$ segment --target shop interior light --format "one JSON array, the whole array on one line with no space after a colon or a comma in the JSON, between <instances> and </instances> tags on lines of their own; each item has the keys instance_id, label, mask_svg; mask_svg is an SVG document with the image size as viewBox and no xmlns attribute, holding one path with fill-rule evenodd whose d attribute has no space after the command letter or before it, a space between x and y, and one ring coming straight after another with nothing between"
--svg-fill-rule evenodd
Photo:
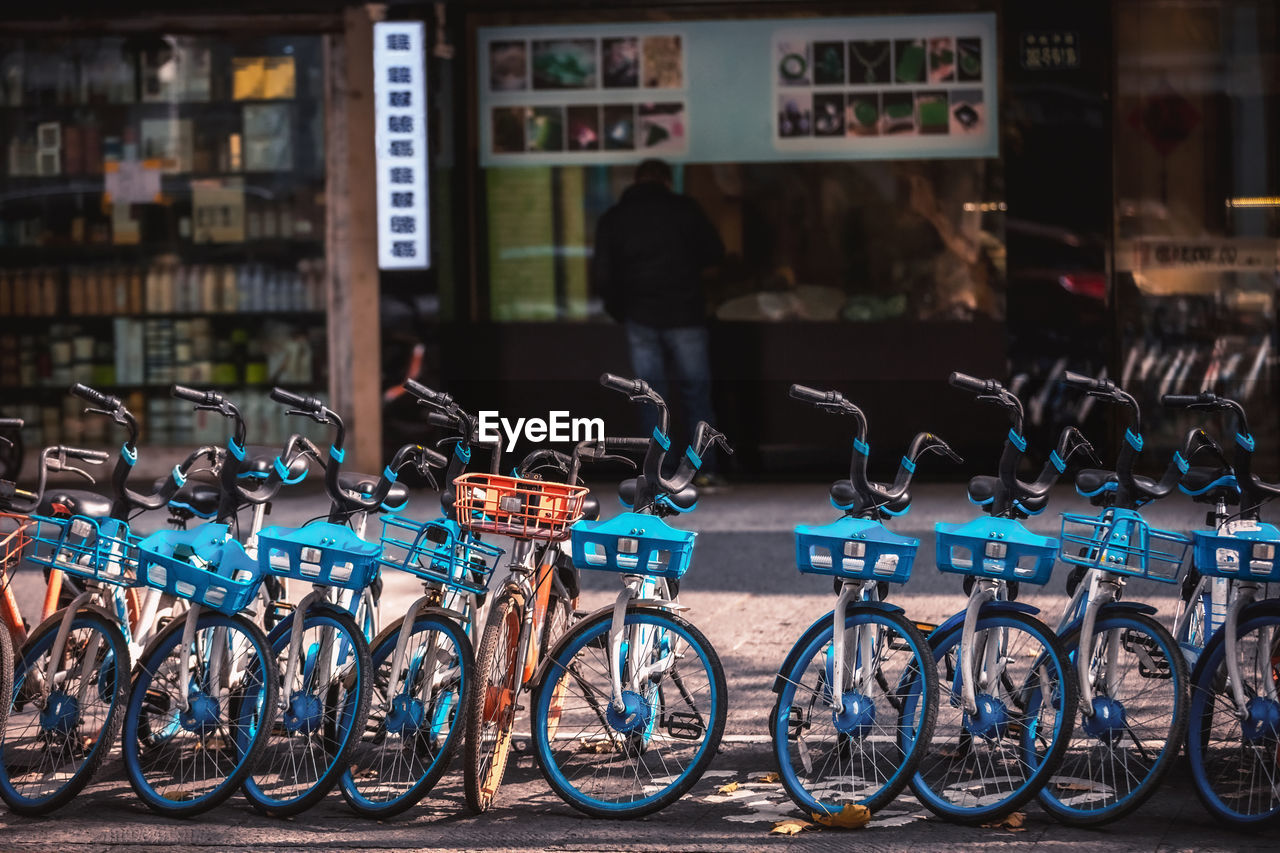
<instances>
[{"instance_id":1,"label":"shop interior light","mask_svg":"<svg viewBox=\"0 0 1280 853\"><path fill-rule=\"evenodd\" d=\"M1226 203L1227 208L1255 208L1280 207L1280 196L1254 196L1248 197L1227 198Z\"/></svg>"},{"instance_id":2,"label":"shop interior light","mask_svg":"<svg viewBox=\"0 0 1280 853\"><path fill-rule=\"evenodd\" d=\"M965 212L984 212L1007 211L1007 204L1002 201L998 202L967 202L962 205Z\"/></svg>"},{"instance_id":3,"label":"shop interior light","mask_svg":"<svg viewBox=\"0 0 1280 853\"><path fill-rule=\"evenodd\" d=\"M1098 272L1081 271L1060 276L1059 283L1067 292L1079 296L1100 301L1105 300L1107 284L1105 275Z\"/></svg>"}]
</instances>

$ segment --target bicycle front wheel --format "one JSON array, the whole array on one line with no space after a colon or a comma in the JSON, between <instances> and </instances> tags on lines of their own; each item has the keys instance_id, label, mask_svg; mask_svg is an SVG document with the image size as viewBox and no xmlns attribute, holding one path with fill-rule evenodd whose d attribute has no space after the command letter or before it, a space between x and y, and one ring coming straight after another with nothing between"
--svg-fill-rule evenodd
<instances>
[{"instance_id":1,"label":"bicycle front wheel","mask_svg":"<svg viewBox=\"0 0 1280 853\"><path fill-rule=\"evenodd\" d=\"M4 732L13 696L13 679L14 657L13 642L8 626L0 622L0 732Z\"/></svg>"},{"instance_id":2,"label":"bicycle front wheel","mask_svg":"<svg viewBox=\"0 0 1280 853\"><path fill-rule=\"evenodd\" d=\"M476 675L466 703L464 765L464 791L468 808L477 813L487 810L494 802L508 761L524 662L517 662L524 604L514 593L508 591L502 593L492 604L476 656Z\"/></svg>"},{"instance_id":3,"label":"bicycle front wheel","mask_svg":"<svg viewBox=\"0 0 1280 853\"><path fill-rule=\"evenodd\" d=\"M461 735L460 712L473 673L472 648L461 628L449 618L432 615L417 616L405 644L402 667L394 685L390 683L394 654L404 626L399 622L388 627L375 641L371 652L372 699L363 734L341 779L341 792L354 811L369 817L385 817L397 814L419 802L445 773Z\"/></svg>"},{"instance_id":4,"label":"bicycle front wheel","mask_svg":"<svg viewBox=\"0 0 1280 853\"><path fill-rule=\"evenodd\" d=\"M1216 632L1205 649L1192 682L1190 706L1191 726L1186 740L1195 789L1203 805L1219 821L1239 829L1258 831L1280 824L1280 687L1280 613L1272 610L1242 620L1238 626L1234 663L1228 660L1224 628ZM1238 706L1234 688L1239 688L1245 706ZM1239 685L1232 683L1238 672Z\"/></svg>"},{"instance_id":5,"label":"bicycle front wheel","mask_svg":"<svg viewBox=\"0 0 1280 853\"><path fill-rule=\"evenodd\" d=\"M999 610L979 615L973 637L973 670L970 675L975 689L976 713L966 712L962 692L960 642L964 627L960 623L939 636L937 631L928 637L935 656L939 689L938 714L932 741L911 781L911 788L926 807L945 819L964 824L979 824L1002 818L1033 798L1055 770L1071 736L1078 693L1069 659L1058 637L1042 622L1022 612Z\"/></svg>"},{"instance_id":6,"label":"bicycle front wheel","mask_svg":"<svg viewBox=\"0 0 1280 853\"><path fill-rule=\"evenodd\" d=\"M861 804L875 812L892 801L908 782L932 736L937 710L937 678L933 656L924 637L902 614L854 606L845 618L843 685L835 687L834 619L828 618L824 631L802 637L791 667L781 674L782 684L771 721L773 749L783 785L794 802L806 813L838 813L846 804Z\"/></svg>"},{"instance_id":7,"label":"bicycle front wheel","mask_svg":"<svg viewBox=\"0 0 1280 853\"><path fill-rule=\"evenodd\" d=\"M12 691L4 700L12 702L0 749L0 796L15 814L42 815L67 804L86 786L111 749L118 734L129 689L129 654L123 634L113 622L94 611L84 610L73 616L61 659L50 685L46 681L62 613L45 621L28 641L15 665Z\"/></svg>"},{"instance_id":8,"label":"bicycle front wheel","mask_svg":"<svg viewBox=\"0 0 1280 853\"><path fill-rule=\"evenodd\" d=\"M1038 795L1041 805L1063 823L1075 826L1102 825L1131 813L1154 793L1179 752L1186 732L1188 711L1187 685L1189 680L1184 656L1167 630L1151 617L1130 610L1099 614L1090 643L1089 675L1093 693L1091 708L1079 707L1074 732L1059 768ZM1080 632L1064 637L1064 645L1073 660L1079 659Z\"/></svg>"},{"instance_id":9,"label":"bicycle front wheel","mask_svg":"<svg viewBox=\"0 0 1280 853\"><path fill-rule=\"evenodd\" d=\"M290 683L284 683L294 621L291 616L276 626L268 637L275 668L281 679L280 699L270 713L271 722L262 758L244 785L245 794L254 806L265 813L278 816L296 815L323 799L339 779L364 726L370 700L370 662L368 645L349 614L326 607L313 607L303 615L300 653Z\"/></svg>"},{"instance_id":10,"label":"bicycle front wheel","mask_svg":"<svg viewBox=\"0 0 1280 853\"><path fill-rule=\"evenodd\" d=\"M570 805L593 817L630 818L653 813L676 801L697 782L715 754L725 726L727 701L724 674L716 652L700 631L679 616L654 608L630 605L625 616L620 659L610 664L611 613L580 623L560 642L534 691L532 731L541 768L550 786ZM621 693L614 693L613 672L620 678Z\"/></svg>"},{"instance_id":11,"label":"bicycle front wheel","mask_svg":"<svg viewBox=\"0 0 1280 853\"><path fill-rule=\"evenodd\" d=\"M179 817L201 813L225 801L239 787L260 755L268 732L263 722L272 716L276 705L278 676L263 669L271 657L262 631L244 618L207 610L198 617L192 643L183 647L185 619L171 623L144 652L125 718L121 746L131 787L148 806L163 814ZM182 671L184 661L187 669L185 680Z\"/></svg>"}]
</instances>

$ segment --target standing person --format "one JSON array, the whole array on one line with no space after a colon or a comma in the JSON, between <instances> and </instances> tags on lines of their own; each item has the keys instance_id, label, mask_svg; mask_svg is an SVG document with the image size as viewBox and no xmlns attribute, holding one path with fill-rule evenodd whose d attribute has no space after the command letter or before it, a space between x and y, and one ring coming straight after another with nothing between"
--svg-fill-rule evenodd
<instances>
[{"instance_id":1,"label":"standing person","mask_svg":"<svg viewBox=\"0 0 1280 853\"><path fill-rule=\"evenodd\" d=\"M723 260L724 246L714 226L695 201L672 190L672 168L662 160L647 159L637 166L633 183L597 223L591 277L609 315L625 325L633 372L666 397L669 374L683 403L691 440L698 420L714 423L711 395L711 376L703 272ZM699 477L701 486L716 482L714 454L708 453Z\"/></svg>"}]
</instances>

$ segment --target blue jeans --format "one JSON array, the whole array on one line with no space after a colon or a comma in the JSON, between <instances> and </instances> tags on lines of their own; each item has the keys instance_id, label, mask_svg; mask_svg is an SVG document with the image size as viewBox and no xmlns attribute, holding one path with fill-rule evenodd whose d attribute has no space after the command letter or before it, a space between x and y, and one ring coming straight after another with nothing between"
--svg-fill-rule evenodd
<instances>
[{"instance_id":1,"label":"blue jeans","mask_svg":"<svg viewBox=\"0 0 1280 853\"><path fill-rule=\"evenodd\" d=\"M633 373L648 383L665 400L669 400L670 385L674 385L683 406L688 442L692 445L697 423L704 420L714 426L715 419L711 398L711 374L709 354L709 333L706 327L698 326L671 328L655 328L627 321L626 326ZM646 435L657 425L656 411L646 405L643 409ZM712 473L715 468L715 453L709 449L703 460L702 473ZM669 464L683 458L683 450L673 444L668 456Z\"/></svg>"}]
</instances>

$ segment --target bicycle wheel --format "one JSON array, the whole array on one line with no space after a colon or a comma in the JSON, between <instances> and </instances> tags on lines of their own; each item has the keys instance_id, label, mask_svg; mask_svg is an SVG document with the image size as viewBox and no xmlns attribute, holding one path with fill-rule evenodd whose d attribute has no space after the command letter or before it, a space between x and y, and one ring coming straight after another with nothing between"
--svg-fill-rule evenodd
<instances>
[{"instance_id":1,"label":"bicycle wheel","mask_svg":"<svg viewBox=\"0 0 1280 853\"><path fill-rule=\"evenodd\" d=\"M10 711L0 749L0 796L15 814L42 815L67 804L86 786L111 749L118 734L129 689L129 656L126 642L118 626L99 613L85 609L72 618L62 660L43 706L39 699L48 671L62 615L46 620L29 639L15 665Z\"/></svg>"},{"instance_id":2,"label":"bicycle wheel","mask_svg":"<svg viewBox=\"0 0 1280 853\"><path fill-rule=\"evenodd\" d=\"M1020 611L995 611L979 615L974 635L975 691L979 713L971 716L964 709L959 673L961 624L929 639L935 656L939 689L938 714L932 741L911 781L912 790L926 807L943 818L959 823L978 824L1002 818L1032 798L1054 772L1070 739L1077 700L1076 682L1069 659L1058 637L1042 622Z\"/></svg>"},{"instance_id":3,"label":"bicycle wheel","mask_svg":"<svg viewBox=\"0 0 1280 853\"><path fill-rule=\"evenodd\" d=\"M341 779L341 792L354 811L369 817L386 817L402 812L420 801L444 774L461 737L460 710L473 670L472 648L463 631L449 618L422 614L415 619L405 646L403 668L394 687L389 684L393 659L402 626L399 622L387 627L375 641L371 653L372 699L362 738L354 750Z\"/></svg>"},{"instance_id":4,"label":"bicycle wheel","mask_svg":"<svg viewBox=\"0 0 1280 853\"><path fill-rule=\"evenodd\" d=\"M495 799L508 761L524 665L516 660L522 623L523 603L515 593L506 590L493 602L476 657L475 679L467 699L465 723L464 790L468 808L477 813L487 810Z\"/></svg>"},{"instance_id":5,"label":"bicycle wheel","mask_svg":"<svg viewBox=\"0 0 1280 853\"><path fill-rule=\"evenodd\" d=\"M223 802L238 788L261 755L268 731L263 718L276 708L278 675L264 672L264 662L271 659L266 638L257 627L244 618L207 610L199 615L191 646L183 647L184 620L171 623L144 651L124 721L122 751L130 784L141 799L154 810L176 818L201 813ZM180 670L185 658L188 669L185 681Z\"/></svg>"},{"instance_id":6,"label":"bicycle wheel","mask_svg":"<svg viewBox=\"0 0 1280 853\"><path fill-rule=\"evenodd\" d=\"M714 649L699 630L683 619L660 609L631 605L625 615L622 659L618 661L623 709L615 709L609 661L610 612L578 624L551 653L551 659L534 691L532 731L542 772L553 789L571 806L594 817L631 818L653 813L676 801L697 782L715 754L725 726L727 698L723 670ZM551 721L553 698L561 700L559 720Z\"/></svg>"},{"instance_id":7,"label":"bicycle wheel","mask_svg":"<svg viewBox=\"0 0 1280 853\"><path fill-rule=\"evenodd\" d=\"M1125 816L1145 802L1159 786L1181 748L1187 725L1189 677L1184 656L1168 631L1151 617L1131 611L1115 611L1098 615L1091 644L1090 678L1093 683L1092 715L1085 715L1083 705L1078 706L1074 732L1058 769L1038 794L1041 805L1063 823L1075 826L1100 825ZM1073 662L1077 660L1080 636L1078 630L1062 640Z\"/></svg>"},{"instance_id":8,"label":"bicycle wheel","mask_svg":"<svg viewBox=\"0 0 1280 853\"><path fill-rule=\"evenodd\" d=\"M1280 686L1280 612L1273 610L1242 619L1238 627L1234 668L1238 671L1239 687L1246 703L1243 709L1237 707L1223 629L1218 631L1209 642L1194 675L1190 698L1191 725L1186 743L1196 792L1201 802L1216 819L1235 828L1258 831L1280 824L1280 701L1276 701Z\"/></svg>"},{"instance_id":9,"label":"bicycle wheel","mask_svg":"<svg viewBox=\"0 0 1280 853\"><path fill-rule=\"evenodd\" d=\"M919 630L900 613L854 607L845 615L845 683L839 690L841 710L835 711L833 623L830 617L822 632L800 638L803 645L783 679L777 703L770 717L773 749L784 788L804 813L837 813L847 804L861 804L875 812L892 801L908 782L930 740L936 716L937 679L933 655Z\"/></svg>"},{"instance_id":10,"label":"bicycle wheel","mask_svg":"<svg viewBox=\"0 0 1280 853\"><path fill-rule=\"evenodd\" d=\"M13 641L7 625L0 622L0 732L4 732L13 698L13 676L14 660Z\"/></svg>"},{"instance_id":11,"label":"bicycle wheel","mask_svg":"<svg viewBox=\"0 0 1280 853\"><path fill-rule=\"evenodd\" d=\"M244 784L245 795L258 810L278 817L298 814L321 800L337 783L362 732L370 701L370 660L368 646L350 614L321 606L309 608L303 617L301 651L290 682L284 683L293 625L291 616L280 623L267 637L283 690L274 710L262 758Z\"/></svg>"}]
</instances>

